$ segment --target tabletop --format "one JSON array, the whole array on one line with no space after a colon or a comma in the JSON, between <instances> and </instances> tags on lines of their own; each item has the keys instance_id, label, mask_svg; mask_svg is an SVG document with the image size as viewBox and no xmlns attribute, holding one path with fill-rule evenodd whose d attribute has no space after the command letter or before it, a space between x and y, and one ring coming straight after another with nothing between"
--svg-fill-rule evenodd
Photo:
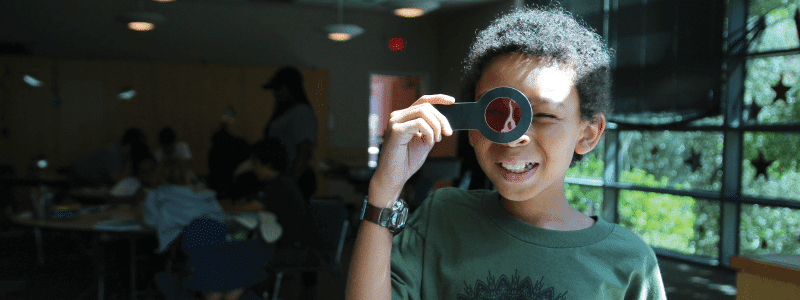
<instances>
[{"instance_id":1,"label":"tabletop","mask_svg":"<svg viewBox=\"0 0 800 300\"><path fill-rule=\"evenodd\" d=\"M88 207L82 208L83 212L78 212L74 218L57 219L51 217L41 220L34 217L32 211L26 211L16 214L11 217L12 222L22 225L42 228L68 230L87 231L145 233L149 233L155 230L143 224L141 208L137 206L121 204L123 205L108 205Z\"/></svg>"}]
</instances>

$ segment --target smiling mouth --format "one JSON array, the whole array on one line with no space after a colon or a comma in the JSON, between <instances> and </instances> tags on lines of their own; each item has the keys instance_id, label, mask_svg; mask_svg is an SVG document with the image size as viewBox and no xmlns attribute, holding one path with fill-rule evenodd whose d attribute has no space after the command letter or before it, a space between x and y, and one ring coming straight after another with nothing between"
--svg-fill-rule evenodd
<instances>
[{"instance_id":1,"label":"smiling mouth","mask_svg":"<svg viewBox=\"0 0 800 300\"><path fill-rule=\"evenodd\" d=\"M498 165L507 171L513 173L521 174L531 170L539 164L537 163L527 162L529 163L498 163Z\"/></svg>"}]
</instances>

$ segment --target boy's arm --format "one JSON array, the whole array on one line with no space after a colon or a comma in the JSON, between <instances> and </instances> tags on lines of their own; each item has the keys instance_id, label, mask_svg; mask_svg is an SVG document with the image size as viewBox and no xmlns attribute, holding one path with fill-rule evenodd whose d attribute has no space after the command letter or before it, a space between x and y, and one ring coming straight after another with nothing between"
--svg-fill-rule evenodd
<instances>
[{"instance_id":1,"label":"boy's arm","mask_svg":"<svg viewBox=\"0 0 800 300\"><path fill-rule=\"evenodd\" d=\"M430 104L453 104L454 98L443 95L433 95L420 98L409 108L392 112L386 131L387 138L380 155L379 164L370 182L368 200L373 206L385 208L391 206L397 199L407 180L420 168L435 142L441 140L442 135L452 135L453 131L447 119ZM352 256L346 291L346 299L391 299L391 273L390 269L392 246L392 235L387 229L369 221L361 221Z\"/></svg>"},{"instance_id":2,"label":"boy's arm","mask_svg":"<svg viewBox=\"0 0 800 300\"><path fill-rule=\"evenodd\" d=\"M392 248L392 234L387 229L369 221L361 221L353 250L346 293L348 299L391 299L390 265ZM378 207L387 207L394 200L388 196L379 196L375 188L370 187L369 202Z\"/></svg>"}]
</instances>

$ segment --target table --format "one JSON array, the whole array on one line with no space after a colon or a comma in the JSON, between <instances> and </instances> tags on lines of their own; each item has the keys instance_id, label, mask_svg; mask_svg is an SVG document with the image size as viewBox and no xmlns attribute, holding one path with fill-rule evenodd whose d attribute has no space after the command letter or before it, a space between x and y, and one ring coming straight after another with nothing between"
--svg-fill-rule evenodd
<instances>
[{"instance_id":1,"label":"table","mask_svg":"<svg viewBox=\"0 0 800 300\"><path fill-rule=\"evenodd\" d=\"M57 198L61 191L65 190L70 186L71 182L67 176L53 174L47 173L36 176L22 176L4 175L0 176L0 186L11 189L17 187L27 187L31 189L30 191L31 209L42 207L43 203L39 200L45 200L45 202L52 202L54 197ZM34 236L37 247L37 262L41 268L44 266L44 256L42 252L42 235L40 227L34 227ZM41 199L44 194L48 195L47 199ZM18 207L13 208L18 209Z\"/></svg>"},{"instance_id":2,"label":"table","mask_svg":"<svg viewBox=\"0 0 800 300\"><path fill-rule=\"evenodd\" d=\"M798 299L800 296L800 256L794 255L761 255L759 256L733 256L730 261L732 268L737 269L737 300L748 299Z\"/></svg>"},{"instance_id":3,"label":"table","mask_svg":"<svg viewBox=\"0 0 800 300\"><path fill-rule=\"evenodd\" d=\"M129 240L130 248L130 299L136 299L136 276L135 261L136 245L135 240L140 237L156 234L153 229L142 224L142 212L138 206L124 205L108 205L97 207L97 210L78 215L74 218L60 220L52 218L42 219L34 218L32 211L27 211L16 214L11 218L12 222L37 229L69 230L95 233L92 236L92 247L95 254L95 267L97 294L99 300L105 299L105 285L106 263L104 257L104 243L110 240L124 238Z\"/></svg>"}]
</instances>

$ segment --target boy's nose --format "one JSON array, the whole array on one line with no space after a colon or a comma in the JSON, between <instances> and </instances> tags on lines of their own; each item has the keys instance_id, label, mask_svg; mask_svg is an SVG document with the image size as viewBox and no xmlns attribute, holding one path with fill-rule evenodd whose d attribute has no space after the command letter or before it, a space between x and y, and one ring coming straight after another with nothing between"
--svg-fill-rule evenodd
<instances>
[{"instance_id":1,"label":"boy's nose","mask_svg":"<svg viewBox=\"0 0 800 300\"><path fill-rule=\"evenodd\" d=\"M510 147L515 147L524 146L530 143L530 136L529 138L528 134L523 134L521 137L509 143L505 144L506 145Z\"/></svg>"}]
</instances>

